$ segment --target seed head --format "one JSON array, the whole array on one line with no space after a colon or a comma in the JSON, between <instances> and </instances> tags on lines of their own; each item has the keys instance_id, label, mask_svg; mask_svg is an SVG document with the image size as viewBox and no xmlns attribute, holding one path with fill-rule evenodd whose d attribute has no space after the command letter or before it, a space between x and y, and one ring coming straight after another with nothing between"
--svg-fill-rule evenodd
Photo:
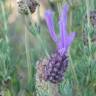
<instances>
[{"instance_id":1,"label":"seed head","mask_svg":"<svg viewBox=\"0 0 96 96\"><path fill-rule=\"evenodd\" d=\"M20 14L28 15L30 13L28 12L33 13L34 13L36 9L36 7L40 4L38 3L34 0L20 0L16 3L18 3L18 9Z\"/></svg>"}]
</instances>

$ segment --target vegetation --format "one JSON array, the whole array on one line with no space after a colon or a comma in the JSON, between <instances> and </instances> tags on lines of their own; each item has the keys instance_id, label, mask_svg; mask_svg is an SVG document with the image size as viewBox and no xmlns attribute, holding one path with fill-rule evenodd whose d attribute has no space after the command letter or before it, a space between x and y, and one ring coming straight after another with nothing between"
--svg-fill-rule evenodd
<instances>
[{"instance_id":1,"label":"vegetation","mask_svg":"<svg viewBox=\"0 0 96 96\"><path fill-rule=\"evenodd\" d=\"M31 14L29 11L29 15L18 15L15 21L11 23L9 23L9 18L13 11L11 7L6 3L8 0L0 0L0 96L53 96L51 92L51 90L50 83L48 82L41 83L41 86L37 86L40 82L36 79L38 76L36 72L37 72L37 61L38 63L42 59L48 58L54 51L56 47L54 43L51 39L48 30L47 25L46 25L44 20L42 20L40 16L39 11L37 13L38 18L38 22L33 22L31 18ZM59 27L58 26L58 17L61 9L65 2L67 2L70 6L70 11L68 15L68 30L69 32L73 32L73 31L77 33L75 40L70 49L69 53L69 61L68 68L64 75L64 81L58 85L58 89L60 93L61 96L96 96L96 43L96 23L92 24L96 21L96 0L48 0L49 2L48 6L53 10L55 14L54 18L55 22L55 28L58 35L59 30L58 32ZM90 18L90 12L94 13L93 17ZM39 10L39 6L37 6L37 10ZM13 1L9 0L9 2ZM54 4L54 8L52 7ZM47 89L47 85L48 83L48 87Z\"/></svg>"}]
</instances>

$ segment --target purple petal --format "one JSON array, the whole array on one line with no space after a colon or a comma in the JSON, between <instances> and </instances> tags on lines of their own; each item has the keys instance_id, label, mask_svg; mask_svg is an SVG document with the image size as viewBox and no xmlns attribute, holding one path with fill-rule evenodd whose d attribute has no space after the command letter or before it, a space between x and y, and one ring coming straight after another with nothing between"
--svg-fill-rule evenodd
<instances>
[{"instance_id":1,"label":"purple petal","mask_svg":"<svg viewBox=\"0 0 96 96\"><path fill-rule=\"evenodd\" d=\"M67 4L65 4L59 18L59 23L60 33L61 41L64 48L66 45L66 38L68 34L67 33L67 18L69 7Z\"/></svg>"},{"instance_id":2,"label":"purple petal","mask_svg":"<svg viewBox=\"0 0 96 96\"><path fill-rule=\"evenodd\" d=\"M67 38L67 47L66 45L67 49L72 43L76 35L76 32L71 32Z\"/></svg>"},{"instance_id":3,"label":"purple petal","mask_svg":"<svg viewBox=\"0 0 96 96\"><path fill-rule=\"evenodd\" d=\"M65 4L64 5L59 18L59 21L63 21L66 28L67 22L68 13L69 9L69 5L67 3Z\"/></svg>"},{"instance_id":4,"label":"purple petal","mask_svg":"<svg viewBox=\"0 0 96 96\"><path fill-rule=\"evenodd\" d=\"M66 47L66 44L67 34L68 36L66 28L64 26L64 22L59 22L60 34L60 38L61 36L60 41L62 45L62 47Z\"/></svg>"},{"instance_id":5,"label":"purple petal","mask_svg":"<svg viewBox=\"0 0 96 96\"><path fill-rule=\"evenodd\" d=\"M45 20L47 24L51 37L54 41L55 42L57 43L57 38L54 27L53 14L54 13L50 10L47 10L45 13Z\"/></svg>"}]
</instances>

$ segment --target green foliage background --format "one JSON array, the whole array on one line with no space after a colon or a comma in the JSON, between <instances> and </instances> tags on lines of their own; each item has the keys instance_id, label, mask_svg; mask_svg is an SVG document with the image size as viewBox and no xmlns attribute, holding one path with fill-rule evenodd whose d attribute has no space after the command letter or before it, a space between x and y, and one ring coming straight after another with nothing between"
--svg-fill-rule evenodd
<instances>
[{"instance_id":1,"label":"green foliage background","mask_svg":"<svg viewBox=\"0 0 96 96\"><path fill-rule=\"evenodd\" d=\"M37 81L36 80L36 62L42 58L46 58L54 51L56 47L54 43L51 39L44 21L40 20L38 25L32 22L28 22L32 20L30 20L30 16L20 16L17 21L16 21L12 24L8 24L8 18L11 13L12 9L8 8L7 9L5 4L7 0L0 0L0 94L4 94L4 96L52 96L52 95L49 90L49 93L47 93L48 90L46 91L40 88L37 88L36 85ZM63 82L58 86L61 96L96 96L96 41L92 43L91 39L96 35L96 29L92 27L92 26L89 21L89 18L84 18L86 14L92 10L96 10L96 0L57 0L54 2L55 0L53 0L53 1L56 7L54 19L56 23L55 22L55 27L57 34L59 33L58 28L58 19L57 19L59 15L61 6L67 1L70 6L70 10L68 18L68 28L69 32L73 31L77 32L77 36L71 48L70 47L69 58L69 66L66 72L65 73L65 78ZM83 35L83 33L86 33L86 37L88 40L87 45L84 44L84 40L82 39ZM41 94L42 95L37 95L37 94Z\"/></svg>"}]
</instances>

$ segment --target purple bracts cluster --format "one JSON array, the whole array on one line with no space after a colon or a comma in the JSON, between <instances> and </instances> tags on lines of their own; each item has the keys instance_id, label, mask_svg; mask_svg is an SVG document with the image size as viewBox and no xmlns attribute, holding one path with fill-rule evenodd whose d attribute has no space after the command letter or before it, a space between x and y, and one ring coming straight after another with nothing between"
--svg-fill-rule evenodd
<instances>
[{"instance_id":1,"label":"purple bracts cluster","mask_svg":"<svg viewBox=\"0 0 96 96\"><path fill-rule=\"evenodd\" d=\"M52 11L51 10L47 10L45 13L45 20L47 24L51 37L56 44L59 52L60 52L61 55L67 52L67 51L73 40L75 36L75 32L70 32L72 33L68 34L67 29L67 19L68 15L67 17L68 13L69 7L66 3L63 7L63 11L62 9L59 19L59 23L58 21L59 25L60 33L60 38L58 39L55 32L54 26L53 15L54 15Z\"/></svg>"},{"instance_id":2,"label":"purple bracts cluster","mask_svg":"<svg viewBox=\"0 0 96 96\"><path fill-rule=\"evenodd\" d=\"M68 64L68 57L66 55L67 52L69 47L72 43L73 40L75 36L75 32L70 32L72 33L68 34L67 29L67 17L69 16L67 16L69 8L70 7L66 4L65 4L62 11L61 12L59 19L59 24L60 34L60 38L58 39L55 32L54 26L53 15L54 15L52 11L51 10L47 10L45 13L45 20L47 24L51 37L56 44L57 45L57 49L56 52L51 55L49 61L47 65L46 63L45 69L44 76L45 74L45 79L46 81L50 81L51 83L55 83L55 84L60 82L62 81L64 76L64 72L66 71Z\"/></svg>"}]
</instances>

